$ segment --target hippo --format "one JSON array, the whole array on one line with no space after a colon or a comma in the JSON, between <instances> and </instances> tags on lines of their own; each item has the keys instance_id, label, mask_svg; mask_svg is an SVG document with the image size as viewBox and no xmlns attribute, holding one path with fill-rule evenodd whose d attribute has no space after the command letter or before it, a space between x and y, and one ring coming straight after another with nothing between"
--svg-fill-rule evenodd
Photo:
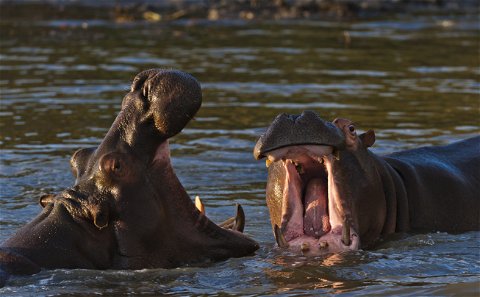
<instances>
[{"instance_id":1,"label":"hippo","mask_svg":"<svg viewBox=\"0 0 480 297\"><path fill-rule=\"evenodd\" d=\"M424 147L378 156L369 149L375 142L375 134L373 130L357 135L357 128L351 120L338 118L331 122L325 121L313 111L305 111L300 115L279 114L257 142L253 154L257 160L265 158L268 169L268 177L266 189L266 200L270 215L273 232L278 246L306 255L319 255L373 248L381 238L393 237L387 235L396 233L441 231L454 233L480 230L480 136L442 146Z\"/></svg>"},{"instance_id":2,"label":"hippo","mask_svg":"<svg viewBox=\"0 0 480 297\"><path fill-rule=\"evenodd\" d=\"M241 206L237 206L237 215L218 226L206 216L203 205L197 197L195 205L174 172L170 159L169 138L179 133L194 116L200 107L202 100L201 86L193 76L176 70L151 69L141 72L134 78L130 91L123 99L121 110L104 138L98 147L81 149L74 153L70 161L71 168L75 181L73 186L55 195L51 194L40 197L40 204L43 209L39 215L0 245L0 267L4 281L11 274L34 274L43 269L67 268L100 269L126 269L169 268L209 261L216 261L253 254L259 247L257 243L242 233L245 219Z\"/></svg>"}]
</instances>

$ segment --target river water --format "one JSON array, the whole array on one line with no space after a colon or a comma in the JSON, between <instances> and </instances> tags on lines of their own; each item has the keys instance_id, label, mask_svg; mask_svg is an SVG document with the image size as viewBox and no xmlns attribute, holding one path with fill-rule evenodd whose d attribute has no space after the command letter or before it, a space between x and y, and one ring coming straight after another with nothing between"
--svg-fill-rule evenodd
<instances>
[{"instance_id":1,"label":"river water","mask_svg":"<svg viewBox=\"0 0 480 297\"><path fill-rule=\"evenodd\" d=\"M361 130L376 129L377 141L372 150L380 154L426 145L444 144L478 134L480 109L479 25L477 16L405 15L384 20L364 20L353 22L293 21L268 21L253 23L238 21L215 22L188 20L165 23L128 22L119 23L106 19L30 19L11 16L0 20L0 87L1 91L0 130L0 242L39 213L38 199L42 194L59 192L73 183L68 161L77 148L98 145L115 117L132 78L140 71L150 68L176 68L192 73L202 84L204 100L196 119L171 141L173 161L177 174L191 196L199 195L206 205L208 216L217 223L233 215L235 202L243 204L247 217L246 232L260 243L261 247L253 256L194 267L132 271L54 270L27 277L12 278L0 292L4 296L104 295L118 296L130 294L157 295L260 295L301 296L325 294L379 296L397 295L478 296L480 288L480 232L457 234L438 233L403 236L382 243L374 250L312 258L299 257L275 248L265 201L266 168L264 163L253 160L252 152L255 141L275 116L281 112L298 113L307 109L316 111L325 119L344 117L355 121Z\"/></svg>"}]
</instances>

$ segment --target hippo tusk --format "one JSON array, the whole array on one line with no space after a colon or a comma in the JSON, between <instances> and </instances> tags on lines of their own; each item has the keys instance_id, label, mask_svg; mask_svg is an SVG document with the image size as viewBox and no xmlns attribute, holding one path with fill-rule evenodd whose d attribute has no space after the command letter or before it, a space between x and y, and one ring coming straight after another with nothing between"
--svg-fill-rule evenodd
<instances>
[{"instance_id":1,"label":"hippo tusk","mask_svg":"<svg viewBox=\"0 0 480 297\"><path fill-rule=\"evenodd\" d=\"M283 248L287 248L289 245L285 238L281 229L278 225L275 224L274 229L274 233L276 241L279 247Z\"/></svg>"},{"instance_id":2,"label":"hippo tusk","mask_svg":"<svg viewBox=\"0 0 480 297\"><path fill-rule=\"evenodd\" d=\"M266 166L268 169L271 164L272 162L270 159L266 159Z\"/></svg>"},{"instance_id":3,"label":"hippo tusk","mask_svg":"<svg viewBox=\"0 0 480 297\"><path fill-rule=\"evenodd\" d=\"M236 207L236 212L234 224L233 229L234 230L241 232L243 232L245 224L245 215L242 206L239 204L237 204Z\"/></svg>"},{"instance_id":4,"label":"hippo tusk","mask_svg":"<svg viewBox=\"0 0 480 297\"><path fill-rule=\"evenodd\" d=\"M201 214L205 215L205 208L199 196L196 196L195 199L195 204L196 208L200 211Z\"/></svg>"},{"instance_id":5,"label":"hippo tusk","mask_svg":"<svg viewBox=\"0 0 480 297\"><path fill-rule=\"evenodd\" d=\"M339 161L340 159L340 154L339 150L335 149L332 153L335 159L335 160Z\"/></svg>"},{"instance_id":6,"label":"hippo tusk","mask_svg":"<svg viewBox=\"0 0 480 297\"><path fill-rule=\"evenodd\" d=\"M350 237L350 227L348 222L347 219L345 219L343 224L342 233L342 243L347 246L348 246L351 244Z\"/></svg>"},{"instance_id":7,"label":"hippo tusk","mask_svg":"<svg viewBox=\"0 0 480 297\"><path fill-rule=\"evenodd\" d=\"M235 216L230 218L219 224L217 225L225 229L229 229L241 232L243 232L245 224L245 215L242 206L239 204L237 204L236 209L236 214Z\"/></svg>"}]
</instances>

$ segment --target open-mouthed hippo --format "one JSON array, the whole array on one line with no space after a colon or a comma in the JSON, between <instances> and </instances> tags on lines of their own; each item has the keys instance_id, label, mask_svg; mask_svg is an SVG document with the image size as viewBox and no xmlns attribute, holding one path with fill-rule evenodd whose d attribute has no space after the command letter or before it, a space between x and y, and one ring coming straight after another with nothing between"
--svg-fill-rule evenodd
<instances>
[{"instance_id":1,"label":"open-mouthed hippo","mask_svg":"<svg viewBox=\"0 0 480 297\"><path fill-rule=\"evenodd\" d=\"M336 119L332 123L324 121L314 112L306 111L299 116L282 114L277 117L258 141L254 149L255 159L267 158L268 176L266 195L273 230L278 245L312 255L346 251L372 247L381 236L397 232L417 231L422 232L438 231L460 232L480 229L480 136L444 146L424 147L378 157L368 149L375 142L375 133L371 130L358 136L353 122L346 119Z\"/></svg>"},{"instance_id":2,"label":"open-mouthed hippo","mask_svg":"<svg viewBox=\"0 0 480 297\"><path fill-rule=\"evenodd\" d=\"M183 72L154 69L142 72L135 77L130 91L123 100L121 110L99 147L78 150L71 158L71 168L76 180L73 186L56 195L45 195L39 199L44 211L0 246L0 267L3 271L4 279L6 274L33 274L44 268L129 269L158 268L169 268L206 261L212 261L248 255L258 249L258 244L242 234L244 219L242 208L237 206L237 216L224 224L223 228L216 225L205 216L200 200L195 206L177 177L171 164L168 139L180 132L200 108L202 98L200 85L193 77Z\"/></svg>"}]
</instances>

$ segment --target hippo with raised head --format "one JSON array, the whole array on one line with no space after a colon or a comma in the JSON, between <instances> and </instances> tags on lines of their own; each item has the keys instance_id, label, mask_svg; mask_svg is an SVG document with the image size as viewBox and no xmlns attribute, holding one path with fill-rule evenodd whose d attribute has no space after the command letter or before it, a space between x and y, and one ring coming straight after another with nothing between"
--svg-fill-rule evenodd
<instances>
[{"instance_id":1,"label":"hippo with raised head","mask_svg":"<svg viewBox=\"0 0 480 297\"><path fill-rule=\"evenodd\" d=\"M259 139L254 149L255 159L267 158L268 176L266 195L273 230L278 245L312 255L370 248L383 236L391 233L412 231L425 232L439 231L450 232L462 232L480 229L480 136L443 146L424 147L395 153L384 156L377 156L368 149L375 141L374 130L358 135L354 123L346 119L337 119L332 122L325 121L312 111L305 111L300 116L283 114L278 116Z\"/></svg>"},{"instance_id":2,"label":"hippo with raised head","mask_svg":"<svg viewBox=\"0 0 480 297\"><path fill-rule=\"evenodd\" d=\"M242 234L244 219L242 208L237 206L237 216L226 223L224 228L218 226L206 217L201 203L198 199L196 208L174 172L170 161L169 138L179 133L194 116L201 105L202 95L199 83L191 75L178 71L153 69L142 72L135 77L129 93L124 97L121 110L105 137L98 147L77 150L70 160L75 182L73 186L55 195L45 195L39 199L43 210L39 215L0 246L0 267L4 281L7 274L33 274L44 268L126 269L169 268L206 261L212 261L249 255L258 249L258 244Z\"/></svg>"}]
</instances>

